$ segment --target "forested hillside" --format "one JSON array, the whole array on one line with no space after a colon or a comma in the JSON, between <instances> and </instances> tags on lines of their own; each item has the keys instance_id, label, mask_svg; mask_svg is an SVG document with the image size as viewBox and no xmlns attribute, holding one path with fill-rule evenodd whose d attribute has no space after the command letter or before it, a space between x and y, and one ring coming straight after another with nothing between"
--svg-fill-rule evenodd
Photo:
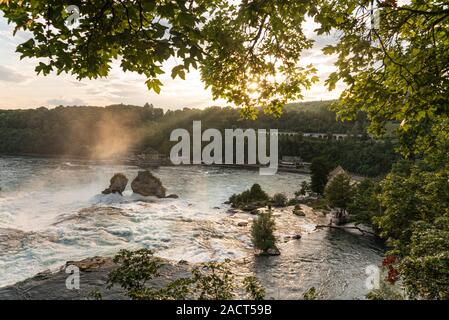
<instances>
[{"instance_id":1,"label":"forested hillside","mask_svg":"<svg viewBox=\"0 0 449 320\"><path fill-rule=\"evenodd\" d=\"M280 118L260 114L257 120L244 120L235 108L210 107L204 110L187 108L174 111L165 111L147 104L143 107L124 105L116 105L105 107L58 107L54 109L41 108L29 110L0 110L0 153L8 154L62 155L95 158L107 158L122 154L130 150L142 150L151 147L168 156L172 144L169 140L171 130L178 128L191 129L193 120L202 120L202 129L213 128L221 130L229 128L276 128L280 131L296 132L345 133L365 136L360 139L348 139L344 141L333 141L304 138L300 135L280 138L280 155L298 155L307 161L322 155L334 164L342 164L353 172L366 175L380 175L389 169L394 158L393 145L388 142L374 142L366 134L367 121L362 113L354 122L338 122L335 118L335 113L326 109L330 102L309 103L288 105Z\"/></svg>"}]
</instances>

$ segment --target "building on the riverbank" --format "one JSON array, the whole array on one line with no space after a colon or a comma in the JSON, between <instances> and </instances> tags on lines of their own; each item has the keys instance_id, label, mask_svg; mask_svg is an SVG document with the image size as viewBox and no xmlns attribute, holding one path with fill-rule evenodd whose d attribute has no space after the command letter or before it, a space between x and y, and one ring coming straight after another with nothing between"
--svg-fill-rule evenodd
<instances>
[{"instance_id":1,"label":"building on the riverbank","mask_svg":"<svg viewBox=\"0 0 449 320\"><path fill-rule=\"evenodd\" d=\"M349 173L341 166L339 164L336 168L331 171L328 175L328 181L326 185L326 186L337 176L341 174L348 175L346 176L350 177L351 183L353 185L355 185L366 179L366 177L361 176Z\"/></svg>"},{"instance_id":2,"label":"building on the riverbank","mask_svg":"<svg viewBox=\"0 0 449 320\"><path fill-rule=\"evenodd\" d=\"M158 167L164 164L165 162L166 157L154 149L150 147L136 154L136 164L140 167L145 168Z\"/></svg>"},{"instance_id":3,"label":"building on the riverbank","mask_svg":"<svg viewBox=\"0 0 449 320\"><path fill-rule=\"evenodd\" d=\"M289 169L300 170L306 172L310 171L310 163L306 162L303 161L301 157L297 156L282 156L280 160L279 159L278 167L281 169Z\"/></svg>"}]
</instances>

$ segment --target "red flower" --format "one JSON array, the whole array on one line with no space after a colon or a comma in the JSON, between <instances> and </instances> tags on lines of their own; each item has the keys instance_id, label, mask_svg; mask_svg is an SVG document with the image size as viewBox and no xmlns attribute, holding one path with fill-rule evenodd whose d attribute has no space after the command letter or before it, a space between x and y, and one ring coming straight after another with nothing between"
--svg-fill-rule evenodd
<instances>
[{"instance_id":1,"label":"red flower","mask_svg":"<svg viewBox=\"0 0 449 320\"><path fill-rule=\"evenodd\" d=\"M386 257L382 262L382 266L384 267L389 266L396 263L396 256L392 255L390 255Z\"/></svg>"},{"instance_id":2,"label":"red flower","mask_svg":"<svg viewBox=\"0 0 449 320\"><path fill-rule=\"evenodd\" d=\"M387 279L388 282L394 285L399 278L399 274L398 270L394 268L394 267L390 265L389 268Z\"/></svg>"}]
</instances>

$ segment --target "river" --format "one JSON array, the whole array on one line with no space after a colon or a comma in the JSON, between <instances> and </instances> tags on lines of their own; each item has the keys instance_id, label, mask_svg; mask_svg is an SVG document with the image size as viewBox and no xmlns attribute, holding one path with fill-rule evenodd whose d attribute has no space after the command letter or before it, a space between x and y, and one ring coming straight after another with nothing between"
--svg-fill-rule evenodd
<instances>
[{"instance_id":1,"label":"river","mask_svg":"<svg viewBox=\"0 0 449 320\"><path fill-rule=\"evenodd\" d=\"M274 176L260 176L257 171L190 166L186 167L163 167L151 171L161 179L169 194L178 194L180 199L160 199L141 197L132 193L129 184L123 196L115 195L102 195L101 191L108 186L110 177L117 172L122 172L131 180L136 176L139 168L131 166L114 165L105 162L16 157L0 157L0 265L0 287L15 283L45 270L57 268L69 260L77 260L97 255L112 255L122 248L152 248L158 256L173 260L185 260L191 262L231 259L240 262L241 267L235 272L254 272L262 281L270 298L295 299L301 298L304 291L313 286L317 288L321 298L336 299L363 298L368 291L365 285L366 278L365 267L380 263L383 250L381 245L374 239L338 230L314 230L314 224L323 217L298 218L289 212L278 214L280 247L282 254L277 257L253 257L248 229L236 226L236 219L253 219L249 214L232 215L228 211L230 206L222 204L234 193L239 193L257 183L270 194L281 191L290 197L309 176L291 173L279 173ZM302 233L302 240L285 240L290 228Z\"/></svg>"}]
</instances>

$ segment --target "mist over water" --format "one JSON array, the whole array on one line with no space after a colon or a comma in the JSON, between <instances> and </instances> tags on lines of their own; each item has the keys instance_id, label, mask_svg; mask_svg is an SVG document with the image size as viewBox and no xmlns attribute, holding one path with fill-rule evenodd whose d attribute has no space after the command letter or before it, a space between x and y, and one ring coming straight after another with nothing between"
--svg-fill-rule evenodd
<instances>
[{"instance_id":1,"label":"mist over water","mask_svg":"<svg viewBox=\"0 0 449 320\"><path fill-rule=\"evenodd\" d=\"M229 206L223 204L232 194L241 192L257 182L270 194L282 192L291 197L303 181L310 178L305 175L280 173L275 176L261 176L255 171L194 167L165 167L151 171L162 180L168 194L176 193L180 199L159 199L132 194L129 183L123 197L118 195L102 195L101 191L109 185L109 180L114 173L123 172L131 182L139 170L135 167L114 165L97 161L75 161L13 157L0 157L0 239L4 240L0 245L0 286L12 284L45 270L57 268L69 260L76 260L97 255L114 255L119 249L144 247L154 249L157 255L168 259L201 262L212 260L223 260L227 258L248 261L235 270L242 273L252 270L262 279L270 296L277 298L300 298L300 293L312 286L320 288L322 295L332 298L342 298L363 297L367 290L364 286L366 265L380 262L382 250L373 240L338 231L323 230L314 232L314 221L305 220L297 221L304 237L299 241L280 242L282 256L265 259L254 258L248 231L236 225L235 218L228 213ZM246 219L253 219L248 213Z\"/></svg>"}]
</instances>

